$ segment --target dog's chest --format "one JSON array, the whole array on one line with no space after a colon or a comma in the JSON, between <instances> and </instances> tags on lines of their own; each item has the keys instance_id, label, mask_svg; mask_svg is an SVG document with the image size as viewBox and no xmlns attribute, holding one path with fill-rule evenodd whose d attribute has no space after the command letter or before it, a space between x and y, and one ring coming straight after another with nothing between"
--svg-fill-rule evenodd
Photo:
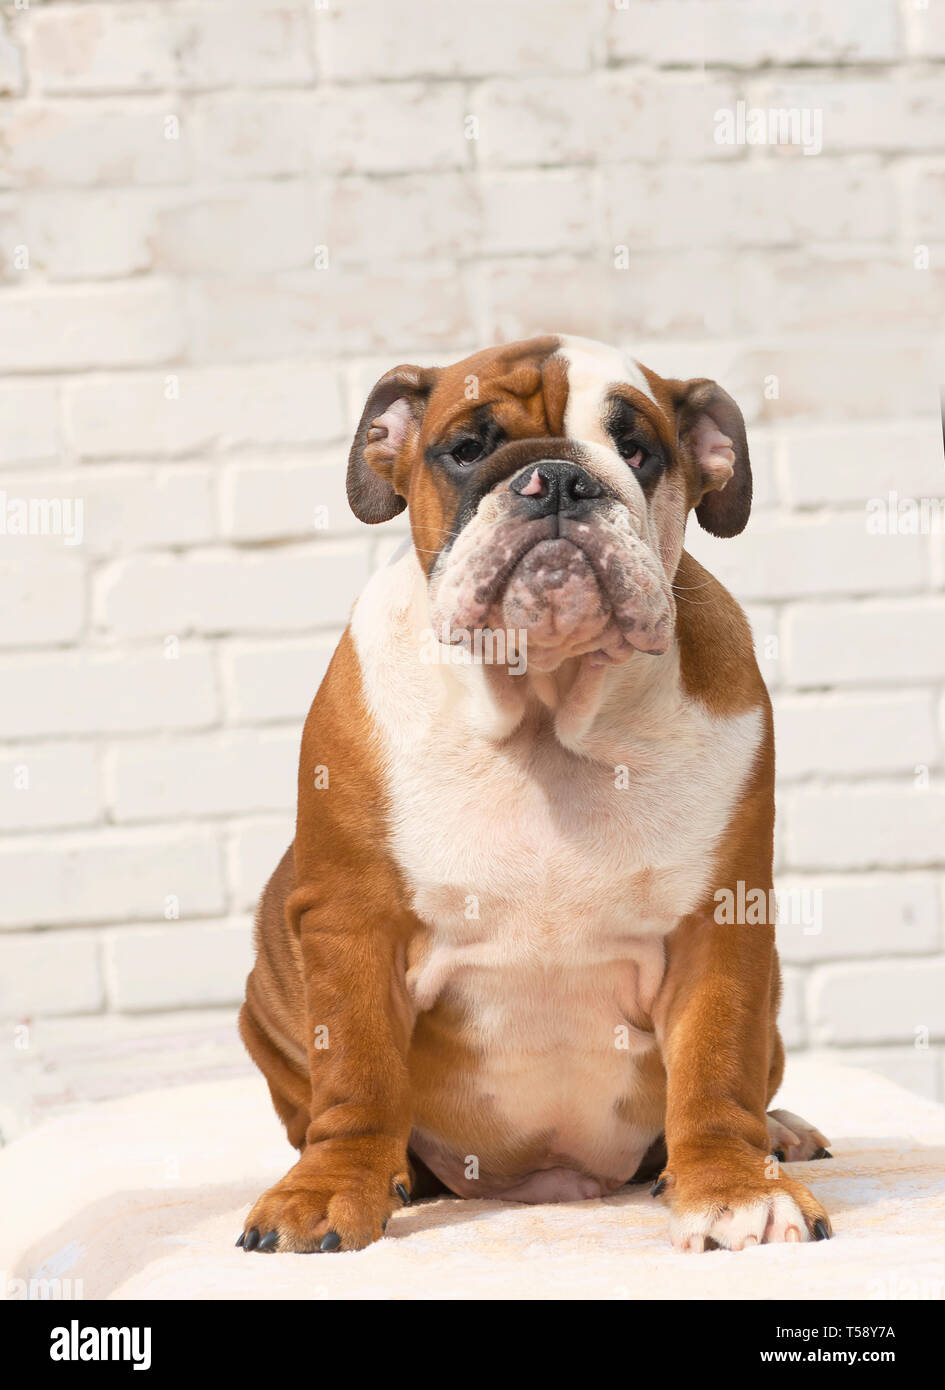
<instances>
[{"instance_id":1,"label":"dog's chest","mask_svg":"<svg viewBox=\"0 0 945 1390\"><path fill-rule=\"evenodd\" d=\"M536 766L514 749L472 748L439 756L427 749L428 778L402 778L395 794L395 854L413 892L413 906L438 945L498 951L510 963L516 950L539 950L548 963L568 958L577 963L610 935L667 930L682 885L662 871L669 862L690 857L663 790L652 786L631 788L621 767L581 766L579 760L563 755Z\"/></svg>"},{"instance_id":2,"label":"dog's chest","mask_svg":"<svg viewBox=\"0 0 945 1390\"><path fill-rule=\"evenodd\" d=\"M473 1012L494 1011L504 993L538 1002L553 971L590 972L626 994L630 1011L646 1010L658 980L654 976L662 938L705 898L717 850L756 743L754 728L709 728L706 719L695 715L663 743L627 737L613 763L576 757L551 738L537 740L525 731L500 744L451 736L441 725L418 738L411 755L391 765L392 850L411 892L413 908L424 927L411 954L410 987L418 1009L430 1008L444 988L458 989Z\"/></svg>"}]
</instances>

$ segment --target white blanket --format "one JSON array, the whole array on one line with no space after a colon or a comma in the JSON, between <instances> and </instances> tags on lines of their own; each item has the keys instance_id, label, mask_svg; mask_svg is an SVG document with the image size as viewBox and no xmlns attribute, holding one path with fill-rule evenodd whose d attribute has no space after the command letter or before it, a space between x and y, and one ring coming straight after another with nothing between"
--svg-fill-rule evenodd
<instances>
[{"instance_id":1,"label":"white blanket","mask_svg":"<svg viewBox=\"0 0 945 1390\"><path fill-rule=\"evenodd\" d=\"M831 1138L835 1158L794 1167L830 1211L837 1236L830 1242L684 1255L671 1251L666 1210L640 1186L605 1200L539 1207L488 1201L439 1200L406 1208L392 1218L385 1239L363 1252L304 1256L247 1254L233 1246L246 1211L261 1191L282 1175L293 1160L260 1077L167 1088L79 1109L35 1128L0 1153L0 1268L7 1270L7 1297L23 1297L32 1280L60 1280L62 1292L87 1298L380 1299L944 1298L945 1294L945 1110L869 1073L807 1059L793 1062L776 1104L809 1118Z\"/></svg>"}]
</instances>

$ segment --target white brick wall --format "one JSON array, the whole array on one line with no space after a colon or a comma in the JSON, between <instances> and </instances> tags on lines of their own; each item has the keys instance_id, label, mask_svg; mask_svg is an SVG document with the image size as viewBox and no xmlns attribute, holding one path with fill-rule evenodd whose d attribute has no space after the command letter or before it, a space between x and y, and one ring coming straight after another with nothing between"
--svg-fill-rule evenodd
<instances>
[{"instance_id":1,"label":"white brick wall","mask_svg":"<svg viewBox=\"0 0 945 1390\"><path fill-rule=\"evenodd\" d=\"M32 0L0 17L0 488L6 499L82 499L82 538L0 535L0 1013L84 1049L97 1016L104 1048L189 1015L212 1025L241 995L253 902L291 834L299 727L356 591L404 523L370 534L347 513L342 484L347 441L370 382L395 361L450 359L495 338L556 328L616 340L668 375L717 375L747 410L757 477L754 523L741 539L719 543L693 529L690 546L747 605L775 701L779 741L778 882L818 905L817 923L784 922L785 1036L793 1048L837 1048L929 1094L945 1094L945 536L870 533L866 500L945 496L939 393L945 372L945 0L768 0L392 0ZM822 150L718 144L715 114L742 101L822 114Z\"/></svg>"}]
</instances>

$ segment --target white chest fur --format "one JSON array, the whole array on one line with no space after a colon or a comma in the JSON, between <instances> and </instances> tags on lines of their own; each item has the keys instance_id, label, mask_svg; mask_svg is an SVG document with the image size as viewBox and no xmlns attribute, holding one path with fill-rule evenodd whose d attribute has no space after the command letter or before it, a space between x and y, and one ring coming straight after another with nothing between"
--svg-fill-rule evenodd
<instances>
[{"instance_id":1,"label":"white chest fur","mask_svg":"<svg viewBox=\"0 0 945 1390\"><path fill-rule=\"evenodd\" d=\"M466 1028L482 1060L477 1083L485 1100L517 1134L553 1134L553 1147L587 1170L619 1173L644 1151L653 1134L629 1136L614 1108L633 1091L634 1057L653 1043L640 1029L663 977L663 937L705 897L720 842L762 737L760 711L720 720L682 694L673 657L640 656L615 672L594 730L595 757L580 756L559 744L548 721L532 716L499 741L482 731L480 668L435 666L420 660L424 584L411 554L372 581L356 608L353 624L367 700L380 737L391 820L391 849L412 893L414 910L427 929L409 961L408 988L417 1011L430 1010L445 991L461 1004Z\"/></svg>"}]
</instances>

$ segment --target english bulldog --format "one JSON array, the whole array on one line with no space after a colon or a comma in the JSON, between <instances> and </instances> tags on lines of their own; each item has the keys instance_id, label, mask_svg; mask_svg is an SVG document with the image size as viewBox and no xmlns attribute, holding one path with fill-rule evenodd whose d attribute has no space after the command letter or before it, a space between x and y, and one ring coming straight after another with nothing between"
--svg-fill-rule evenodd
<instances>
[{"instance_id":1,"label":"english bulldog","mask_svg":"<svg viewBox=\"0 0 945 1390\"><path fill-rule=\"evenodd\" d=\"M780 983L772 920L731 921L719 901L772 901L774 747L770 704L740 606L682 547L689 513L713 536L734 537L749 520L752 486L744 420L734 400L714 381L664 379L623 353L584 339L549 336L488 349L446 368L396 367L371 390L349 455L347 494L357 518L378 525L407 509L411 539L362 592L311 708L302 737L296 836L267 885L257 914L256 955L240 1017L241 1036L264 1076L299 1161L254 1204L237 1243L246 1251L355 1251L382 1237L390 1215L413 1197L440 1193L534 1204L600 1198L644 1179L669 1207L672 1244L686 1252L828 1238L827 1212L785 1164L828 1157L824 1135L794 1114L766 1110L782 1080L784 1053L776 1022Z\"/></svg>"}]
</instances>

